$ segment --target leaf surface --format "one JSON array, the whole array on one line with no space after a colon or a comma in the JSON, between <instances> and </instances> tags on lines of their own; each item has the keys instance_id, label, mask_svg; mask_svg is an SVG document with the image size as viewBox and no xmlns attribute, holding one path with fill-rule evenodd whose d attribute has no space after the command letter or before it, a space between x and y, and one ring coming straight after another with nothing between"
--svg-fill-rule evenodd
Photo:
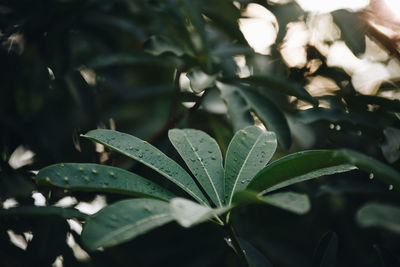
<instances>
[{"instance_id":1,"label":"leaf surface","mask_svg":"<svg viewBox=\"0 0 400 267\"><path fill-rule=\"evenodd\" d=\"M130 240L155 228L165 224L173 220L170 214L168 203L162 201L151 199L130 199L117 202L104 208L97 213L89 217L84 227L82 234L83 243L87 249L92 251L98 248L113 246Z\"/></svg>"},{"instance_id":2,"label":"leaf surface","mask_svg":"<svg viewBox=\"0 0 400 267\"><path fill-rule=\"evenodd\" d=\"M133 173L119 168L104 165L94 164L70 163L63 163L49 166L43 169L41 169L36 177L36 180L39 185L52 186L73 190L107 192L135 196L158 198L166 201L171 199L175 196L167 190L151 181Z\"/></svg>"},{"instance_id":3,"label":"leaf surface","mask_svg":"<svg viewBox=\"0 0 400 267\"><path fill-rule=\"evenodd\" d=\"M109 130L97 129L89 132L83 136L104 145L109 148L138 161L156 171L177 185L194 198L201 203L208 205L208 201L189 174L178 164L159 150L150 144L134 136L116 131Z\"/></svg>"},{"instance_id":4,"label":"leaf surface","mask_svg":"<svg viewBox=\"0 0 400 267\"><path fill-rule=\"evenodd\" d=\"M356 216L357 222L363 227L376 227L385 229L391 231L395 233L400 234L400 208L396 206L392 205L373 202L368 203L359 209Z\"/></svg>"},{"instance_id":5,"label":"leaf surface","mask_svg":"<svg viewBox=\"0 0 400 267\"><path fill-rule=\"evenodd\" d=\"M266 132L256 126L249 126L242 130L238 131L232 139L228 147L225 164L225 173L224 177L225 185L225 204L230 205L234 193L243 189L248 185L253 177L266 165L273 155L276 149L277 145L275 134L272 132Z\"/></svg>"},{"instance_id":6,"label":"leaf surface","mask_svg":"<svg viewBox=\"0 0 400 267\"><path fill-rule=\"evenodd\" d=\"M301 215L306 213L310 210L311 206L308 196L304 194L300 194L295 192L282 192L270 194L263 196L258 195L255 191L243 190L238 192L234 196L234 204L239 205L253 203L261 203L266 204L280 208L288 211L293 213Z\"/></svg>"},{"instance_id":7,"label":"leaf surface","mask_svg":"<svg viewBox=\"0 0 400 267\"><path fill-rule=\"evenodd\" d=\"M223 193L223 186L224 172L222 162L222 155L217 143L214 139L204 132L192 129L171 129L168 134L170 141L183 159L200 184L216 206L220 207L224 204Z\"/></svg>"}]
</instances>

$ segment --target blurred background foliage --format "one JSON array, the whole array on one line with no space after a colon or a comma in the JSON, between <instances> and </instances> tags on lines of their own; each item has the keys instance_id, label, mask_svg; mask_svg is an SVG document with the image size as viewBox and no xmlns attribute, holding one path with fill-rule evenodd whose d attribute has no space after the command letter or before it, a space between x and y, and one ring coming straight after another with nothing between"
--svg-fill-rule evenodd
<instances>
[{"instance_id":1,"label":"blurred background foliage","mask_svg":"<svg viewBox=\"0 0 400 267\"><path fill-rule=\"evenodd\" d=\"M74 207L85 213L91 213L116 200L116 196L38 188L33 179L38 169L57 162L98 162L126 168L169 186L152 171L79 138L79 134L95 128L108 128L132 134L149 141L182 163L166 138L168 129L176 127L200 129L215 137L224 152L232 135L236 130L255 123L277 133L280 148L275 158L300 150L327 148L349 148L365 153L400 170L400 64L399 41L400 17L396 15L396 8L385 6L386 0L352 1L341 7L339 1L324 5L315 1L179 0L144 1L126 0L1 0L0 5L0 205L0 266L238 266L237 258L224 241L224 235L212 225L203 224L186 231L175 224L168 225L123 245L89 254L80 247L81 219L74 219L75 209L38 209L37 206ZM292 190L309 194L312 201L312 210L305 216L293 215L271 207L258 205L239 209L234 220L239 236L252 244L275 266L336 266L400 266L400 197L396 189L372 180L374 175L353 171L292 186Z\"/></svg>"}]
</instances>

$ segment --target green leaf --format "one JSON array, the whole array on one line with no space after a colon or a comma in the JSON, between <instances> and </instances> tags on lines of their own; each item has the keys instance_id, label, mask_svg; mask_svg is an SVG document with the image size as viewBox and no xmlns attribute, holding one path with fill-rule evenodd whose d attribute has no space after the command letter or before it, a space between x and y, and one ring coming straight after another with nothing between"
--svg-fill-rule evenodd
<instances>
[{"instance_id":1,"label":"green leaf","mask_svg":"<svg viewBox=\"0 0 400 267\"><path fill-rule=\"evenodd\" d=\"M89 68L99 69L103 68L121 66L133 66L138 65L142 66L144 65L148 66L161 65L165 65L165 62L149 55L143 55L121 54L112 54L110 55L103 55L95 58L88 63Z\"/></svg>"},{"instance_id":2,"label":"green leaf","mask_svg":"<svg viewBox=\"0 0 400 267\"><path fill-rule=\"evenodd\" d=\"M359 54L364 53L366 45L365 40L367 26L362 18L357 13L353 13L343 9L332 12L332 14L334 21L339 27L341 31L341 35L345 42L353 52L355 55Z\"/></svg>"},{"instance_id":3,"label":"green leaf","mask_svg":"<svg viewBox=\"0 0 400 267\"><path fill-rule=\"evenodd\" d=\"M207 205L208 201L205 197L189 174L179 165L174 161L152 145L136 137L120 132L109 130L97 129L89 132L83 136L97 142L102 144L111 149L119 152L142 163L156 171L177 185L194 198L201 203Z\"/></svg>"},{"instance_id":4,"label":"green leaf","mask_svg":"<svg viewBox=\"0 0 400 267\"><path fill-rule=\"evenodd\" d=\"M284 78L270 76L264 75L249 76L251 77L240 78L238 81L248 83L252 85L260 86L280 91L288 95L294 96L302 100L304 100L314 105L318 104L318 100L314 98L310 95L306 89L299 84Z\"/></svg>"},{"instance_id":5,"label":"green leaf","mask_svg":"<svg viewBox=\"0 0 400 267\"><path fill-rule=\"evenodd\" d=\"M199 130L187 129L179 130L181 129L173 129L168 132L169 139L205 191L214 203L217 206L221 207L224 202L223 193L224 187L223 183L224 175L224 171L222 161L222 155L220 150L216 141L207 134Z\"/></svg>"},{"instance_id":6,"label":"green leaf","mask_svg":"<svg viewBox=\"0 0 400 267\"><path fill-rule=\"evenodd\" d=\"M97 213L89 217L84 227L82 234L83 243L86 248L92 251L98 248L113 246L130 240L155 228L165 224L173 220L170 214L169 204L162 201L151 199L130 199L117 202L104 208Z\"/></svg>"},{"instance_id":7,"label":"green leaf","mask_svg":"<svg viewBox=\"0 0 400 267\"><path fill-rule=\"evenodd\" d=\"M190 70L186 75L187 77L190 81L190 86L192 90L196 93L199 93L208 88L214 86L218 75L217 74L211 75L206 73L199 68L195 67Z\"/></svg>"},{"instance_id":8,"label":"green leaf","mask_svg":"<svg viewBox=\"0 0 400 267\"><path fill-rule=\"evenodd\" d=\"M247 190L243 190L236 193L233 198L234 205L239 205L253 203L260 203L267 204L301 215L307 213L310 209L311 205L309 199L307 195L293 192L282 192L271 194L264 196L259 196L256 192Z\"/></svg>"},{"instance_id":9,"label":"green leaf","mask_svg":"<svg viewBox=\"0 0 400 267\"><path fill-rule=\"evenodd\" d=\"M269 130L275 132L278 139L279 144L285 149L289 148L291 144L291 135L289 127L287 121L285 117L281 111L273 102L257 93L253 91L243 88L241 89L242 94L249 105L251 110L253 111L266 127Z\"/></svg>"},{"instance_id":10,"label":"green leaf","mask_svg":"<svg viewBox=\"0 0 400 267\"><path fill-rule=\"evenodd\" d=\"M55 216L60 217L65 219L76 218L81 220L85 220L88 216L87 214L81 212L76 209L72 208L65 208L50 206L21 206L16 208L4 209L0 210L0 216L27 216L32 217Z\"/></svg>"},{"instance_id":11,"label":"green leaf","mask_svg":"<svg viewBox=\"0 0 400 267\"><path fill-rule=\"evenodd\" d=\"M329 232L328 233L324 235L322 239L320 241L316 250L314 254L313 260L312 267L335 267L336 265L336 261L338 246L338 238L335 232Z\"/></svg>"},{"instance_id":12,"label":"green leaf","mask_svg":"<svg viewBox=\"0 0 400 267\"><path fill-rule=\"evenodd\" d=\"M358 168L368 173L372 173L378 179L396 189L400 189L400 173L389 166L375 159L355 151L346 149L340 150L319 150L298 152L284 157L272 163L258 173L249 185L248 189L267 192L275 190L296 183L326 175L348 171Z\"/></svg>"},{"instance_id":13,"label":"green leaf","mask_svg":"<svg viewBox=\"0 0 400 267\"><path fill-rule=\"evenodd\" d=\"M162 200L170 200L175 196L167 190L151 181L140 176L122 169L105 165L93 164L69 163L62 163L49 166L40 170L36 177L37 185L53 186L73 190L107 192L135 196L158 198Z\"/></svg>"},{"instance_id":14,"label":"green leaf","mask_svg":"<svg viewBox=\"0 0 400 267\"><path fill-rule=\"evenodd\" d=\"M385 229L391 231L395 233L400 234L400 207L391 205L371 202L372 203L368 203L359 209L356 216L357 222L363 227L376 227Z\"/></svg>"},{"instance_id":15,"label":"green leaf","mask_svg":"<svg viewBox=\"0 0 400 267\"><path fill-rule=\"evenodd\" d=\"M276 149L277 145L275 134L272 132L266 132L256 126L250 126L237 132L230 142L227 152L225 164L225 173L224 177L225 185L225 203L230 206L234 193L243 189L247 186L253 177L266 165L273 155Z\"/></svg>"},{"instance_id":16,"label":"green leaf","mask_svg":"<svg viewBox=\"0 0 400 267\"><path fill-rule=\"evenodd\" d=\"M227 206L219 208L214 209L207 206L201 205L195 202L182 198L174 198L170 203L170 208L171 216L182 226L187 228L192 226L214 218L219 215L224 213L232 208Z\"/></svg>"},{"instance_id":17,"label":"green leaf","mask_svg":"<svg viewBox=\"0 0 400 267\"><path fill-rule=\"evenodd\" d=\"M336 150L316 150L314 151L304 151L291 154L273 162L258 173L253 179L247 188L259 192L268 192L297 183L325 175L343 172L355 169L354 165L350 164L345 160L335 157Z\"/></svg>"},{"instance_id":18,"label":"green leaf","mask_svg":"<svg viewBox=\"0 0 400 267\"><path fill-rule=\"evenodd\" d=\"M165 53L169 52L174 54L177 56L183 56L184 52L185 52L183 48L175 44L168 38L164 36L151 36L144 44L144 50L150 54L154 56L158 56L164 53Z\"/></svg>"},{"instance_id":19,"label":"green leaf","mask_svg":"<svg viewBox=\"0 0 400 267\"><path fill-rule=\"evenodd\" d=\"M250 113L249 107L247 103L239 91L237 87L219 82L215 83L221 92L221 96L227 106L228 111L228 115L231 121L235 132L248 126L254 124L254 121Z\"/></svg>"}]
</instances>

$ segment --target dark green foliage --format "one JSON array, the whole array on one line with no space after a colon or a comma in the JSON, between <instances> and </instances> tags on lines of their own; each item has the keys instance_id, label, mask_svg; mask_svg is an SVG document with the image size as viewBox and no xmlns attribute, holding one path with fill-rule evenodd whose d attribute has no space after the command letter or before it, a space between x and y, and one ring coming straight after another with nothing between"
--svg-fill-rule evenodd
<instances>
[{"instance_id":1,"label":"dark green foliage","mask_svg":"<svg viewBox=\"0 0 400 267\"><path fill-rule=\"evenodd\" d=\"M378 94L364 95L354 87L353 73L328 64L327 55L311 41L304 46L308 64L302 67L289 67L280 53L290 22L311 22L313 15L305 11L294 1L281 5L270 1L188 0L137 1L133 0L17 0L0 2L0 266L50 266L61 255L65 266L201 266L299 266L399 266L399 157L400 102L396 99L399 83L390 80L379 86ZM340 30L340 38L357 57L369 49L366 36L390 52L390 57L376 64L386 64L400 58L396 44L374 32L366 20L368 13L337 10L330 14ZM268 55L257 54L249 45L238 24L248 6L255 3L268 9L276 17L277 35ZM317 94L307 88L310 79L319 76L330 78L339 90ZM79 210L86 204L101 194L108 205L93 216ZM18 150L34 152L31 163L18 162ZM71 237L89 256L79 257L76 247L71 248ZM26 246L18 247L12 239L18 235ZM84 225L83 235L71 226ZM312 62L321 64L311 71ZM66 199L73 200L69 205L62 204ZM8 208L15 201L18 207ZM88 139L97 142L96 148Z\"/></svg>"}]
</instances>

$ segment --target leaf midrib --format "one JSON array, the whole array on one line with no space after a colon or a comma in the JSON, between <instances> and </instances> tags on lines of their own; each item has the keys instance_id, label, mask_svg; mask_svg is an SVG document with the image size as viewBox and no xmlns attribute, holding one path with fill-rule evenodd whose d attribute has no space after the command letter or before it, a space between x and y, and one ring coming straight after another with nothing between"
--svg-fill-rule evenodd
<instances>
[{"instance_id":1,"label":"leaf midrib","mask_svg":"<svg viewBox=\"0 0 400 267\"><path fill-rule=\"evenodd\" d=\"M222 203L218 193L215 187L211 177L206 167L201 159L201 158L195 149L195 148L190 141L186 133L186 132L183 131L183 134L185 138L189 144L192 150L196 156L201 165L205 171L208 178L219 203L220 206L222 206Z\"/></svg>"},{"instance_id":2,"label":"leaf midrib","mask_svg":"<svg viewBox=\"0 0 400 267\"><path fill-rule=\"evenodd\" d=\"M209 205L205 202L199 197L191 190L179 181L175 179L167 173L160 169L159 169L137 157L133 157L133 155L126 152L114 146L108 144L96 138L91 137L86 135L83 135L83 136L101 144L107 147L117 151L122 154L137 161L158 172L180 187L186 192L188 193L194 198L201 203L207 206ZM165 154L155 148L155 150L163 155L168 158ZM188 175L190 179L192 178ZM185 172L184 169L183 172Z\"/></svg>"},{"instance_id":3,"label":"leaf midrib","mask_svg":"<svg viewBox=\"0 0 400 267\"><path fill-rule=\"evenodd\" d=\"M261 135L256 139L256 141L251 148L245 159L245 160L242 165L237 176L235 177L238 179L236 179L232 188L232 190L230 194L230 199L229 197L228 205L230 205L233 197L234 192L239 180L239 176L240 177L245 165L249 158L252 152L258 143L260 138L264 137L263 136L263 134L259 134Z\"/></svg>"}]
</instances>

